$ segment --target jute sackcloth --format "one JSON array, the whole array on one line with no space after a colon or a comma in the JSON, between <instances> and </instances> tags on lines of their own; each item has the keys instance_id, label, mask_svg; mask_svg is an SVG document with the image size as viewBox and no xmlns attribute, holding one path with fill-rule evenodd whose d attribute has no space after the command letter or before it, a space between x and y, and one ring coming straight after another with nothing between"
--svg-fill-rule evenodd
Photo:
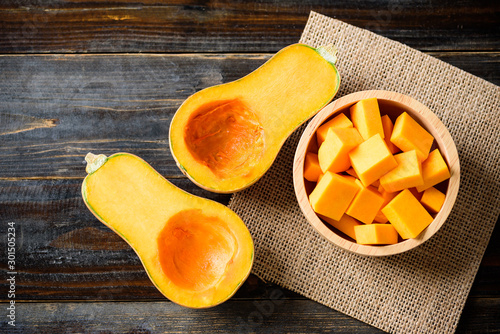
<instances>
[{"instance_id":1,"label":"jute sackcloth","mask_svg":"<svg viewBox=\"0 0 500 334\"><path fill-rule=\"evenodd\" d=\"M347 252L324 240L306 221L295 199L292 177L292 166L295 149L304 126L295 131L284 145L272 167L260 181L244 191L234 194L229 205L246 223L254 239L255 253L254 274L383 330L395 333L450 333L454 331L500 211L500 142L498 132L500 128L500 87L404 45L312 11L300 41L315 47L333 42L339 49L337 67L341 76L341 87L336 98L357 91L377 89L393 91L408 95L428 106L447 127L455 142L459 153L461 176L460 190L454 207L448 219L438 233L422 245L406 253L384 257L364 257Z\"/></svg>"}]
</instances>

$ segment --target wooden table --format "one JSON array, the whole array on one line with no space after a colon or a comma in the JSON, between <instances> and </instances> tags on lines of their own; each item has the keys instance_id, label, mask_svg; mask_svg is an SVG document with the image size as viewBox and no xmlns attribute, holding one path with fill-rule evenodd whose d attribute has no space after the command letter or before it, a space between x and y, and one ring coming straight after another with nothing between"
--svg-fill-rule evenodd
<instances>
[{"instance_id":1,"label":"wooden table","mask_svg":"<svg viewBox=\"0 0 500 334\"><path fill-rule=\"evenodd\" d=\"M73 332L141 333L158 332L316 332L375 333L379 330L252 275L233 298L218 307L202 310L185 309L169 302L153 287L134 252L122 240L94 218L81 201L80 186L85 175L83 157L88 152L110 154L123 150L139 155L175 184L189 192L227 204L231 196L209 193L195 186L181 174L169 153L168 129L173 113L187 96L207 86L236 79L255 69L281 48L298 40L311 10L339 19L409 45L496 84L500 84L500 3L496 1L377 1L173 1L169 4L164 1L22 1L8 0L0 2L0 221L3 235L15 230L15 285L9 278L7 238L1 237L1 332L40 332L44 333ZM464 309L458 328L459 333L500 333L500 231L497 225ZM15 300L15 328L8 325L7 308ZM280 295L279 303L271 303L271 296ZM7 296L14 286L15 298Z\"/></svg>"}]
</instances>

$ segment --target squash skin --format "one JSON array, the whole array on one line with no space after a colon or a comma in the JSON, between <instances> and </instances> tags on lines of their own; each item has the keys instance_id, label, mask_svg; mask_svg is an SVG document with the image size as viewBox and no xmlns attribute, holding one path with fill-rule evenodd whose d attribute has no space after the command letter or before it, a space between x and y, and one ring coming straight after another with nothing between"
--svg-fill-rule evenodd
<instances>
[{"instance_id":1,"label":"squash skin","mask_svg":"<svg viewBox=\"0 0 500 334\"><path fill-rule=\"evenodd\" d=\"M188 97L178 109L171 122L169 136L170 150L180 170L197 185L209 191L221 193L232 193L245 189L257 181L270 168L282 146L290 134L332 100L338 90L340 83L340 77L333 63L323 57L317 49L301 44L293 44L281 50L259 68L241 79L231 82L206 88ZM185 132L191 121L207 104L235 100L241 101L262 125L263 136L254 142L248 142L242 146L242 151L249 157L244 162L243 167L230 173L220 173L208 163L197 158L191 149ZM248 152L249 148L263 146L261 155L254 152ZM236 152L237 148L230 151Z\"/></svg>"},{"instance_id":2,"label":"squash skin","mask_svg":"<svg viewBox=\"0 0 500 334\"><path fill-rule=\"evenodd\" d=\"M244 282L250 273L253 263L254 248L252 239L246 226L234 212L220 203L192 195L171 184L143 160L136 156L126 153L118 153L107 158L103 165L86 177L82 185L82 196L87 207L100 221L122 237L136 252L152 282L165 297L180 305L191 308L205 308L217 305L230 298ZM198 290L174 283L166 273L161 260L159 235L169 226L172 216L193 211L224 223L216 226L216 230L226 231L229 239L233 239L236 246L231 258L225 265L224 273L215 280L208 283ZM210 235L217 240L218 235ZM129 181L133 185L126 185ZM115 179L112 175L118 175ZM205 273L201 272L200 277ZM135 220L129 216L134 216Z\"/></svg>"}]
</instances>

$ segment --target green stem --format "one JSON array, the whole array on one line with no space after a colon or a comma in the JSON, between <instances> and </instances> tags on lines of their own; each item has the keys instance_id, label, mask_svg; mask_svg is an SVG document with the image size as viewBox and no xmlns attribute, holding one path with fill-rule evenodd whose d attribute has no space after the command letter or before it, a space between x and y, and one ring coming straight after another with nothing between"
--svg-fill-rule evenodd
<instances>
[{"instance_id":1,"label":"green stem","mask_svg":"<svg viewBox=\"0 0 500 334\"><path fill-rule=\"evenodd\" d=\"M86 163L87 161L86 172L89 174L91 174L98 170L107 161L107 157L103 154L95 155L89 152L85 158Z\"/></svg>"},{"instance_id":2,"label":"green stem","mask_svg":"<svg viewBox=\"0 0 500 334\"><path fill-rule=\"evenodd\" d=\"M323 58L332 64L335 65L335 64L337 60L337 53L338 51L334 44L329 44L327 45L318 47L316 50Z\"/></svg>"}]
</instances>

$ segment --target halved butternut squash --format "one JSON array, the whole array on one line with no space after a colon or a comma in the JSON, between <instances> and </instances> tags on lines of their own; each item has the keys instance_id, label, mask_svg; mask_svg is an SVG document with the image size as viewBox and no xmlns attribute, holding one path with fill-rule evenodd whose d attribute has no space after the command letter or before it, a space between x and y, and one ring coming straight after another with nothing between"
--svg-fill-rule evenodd
<instances>
[{"instance_id":1,"label":"halved butternut squash","mask_svg":"<svg viewBox=\"0 0 500 334\"><path fill-rule=\"evenodd\" d=\"M171 184L143 160L136 156L126 153L120 153L107 157L89 153L86 158L88 174L82 185L82 193L85 204L98 219L122 237L137 253L154 285L168 298L175 303L192 308L202 308L214 306L223 302L232 296L249 275L253 261L253 243L250 233L240 218L229 208L219 203L192 195Z\"/></svg>"},{"instance_id":2,"label":"halved butternut squash","mask_svg":"<svg viewBox=\"0 0 500 334\"><path fill-rule=\"evenodd\" d=\"M249 186L255 182L269 169L286 139L299 126L315 114L334 97L339 87L340 77L334 65L336 59L334 48L330 46L316 49L302 44L294 44L281 50L263 65L248 75L238 80L204 89L190 96L178 109L171 123L169 136L171 152L179 167L194 183L210 191L224 193L236 192Z\"/></svg>"}]
</instances>

